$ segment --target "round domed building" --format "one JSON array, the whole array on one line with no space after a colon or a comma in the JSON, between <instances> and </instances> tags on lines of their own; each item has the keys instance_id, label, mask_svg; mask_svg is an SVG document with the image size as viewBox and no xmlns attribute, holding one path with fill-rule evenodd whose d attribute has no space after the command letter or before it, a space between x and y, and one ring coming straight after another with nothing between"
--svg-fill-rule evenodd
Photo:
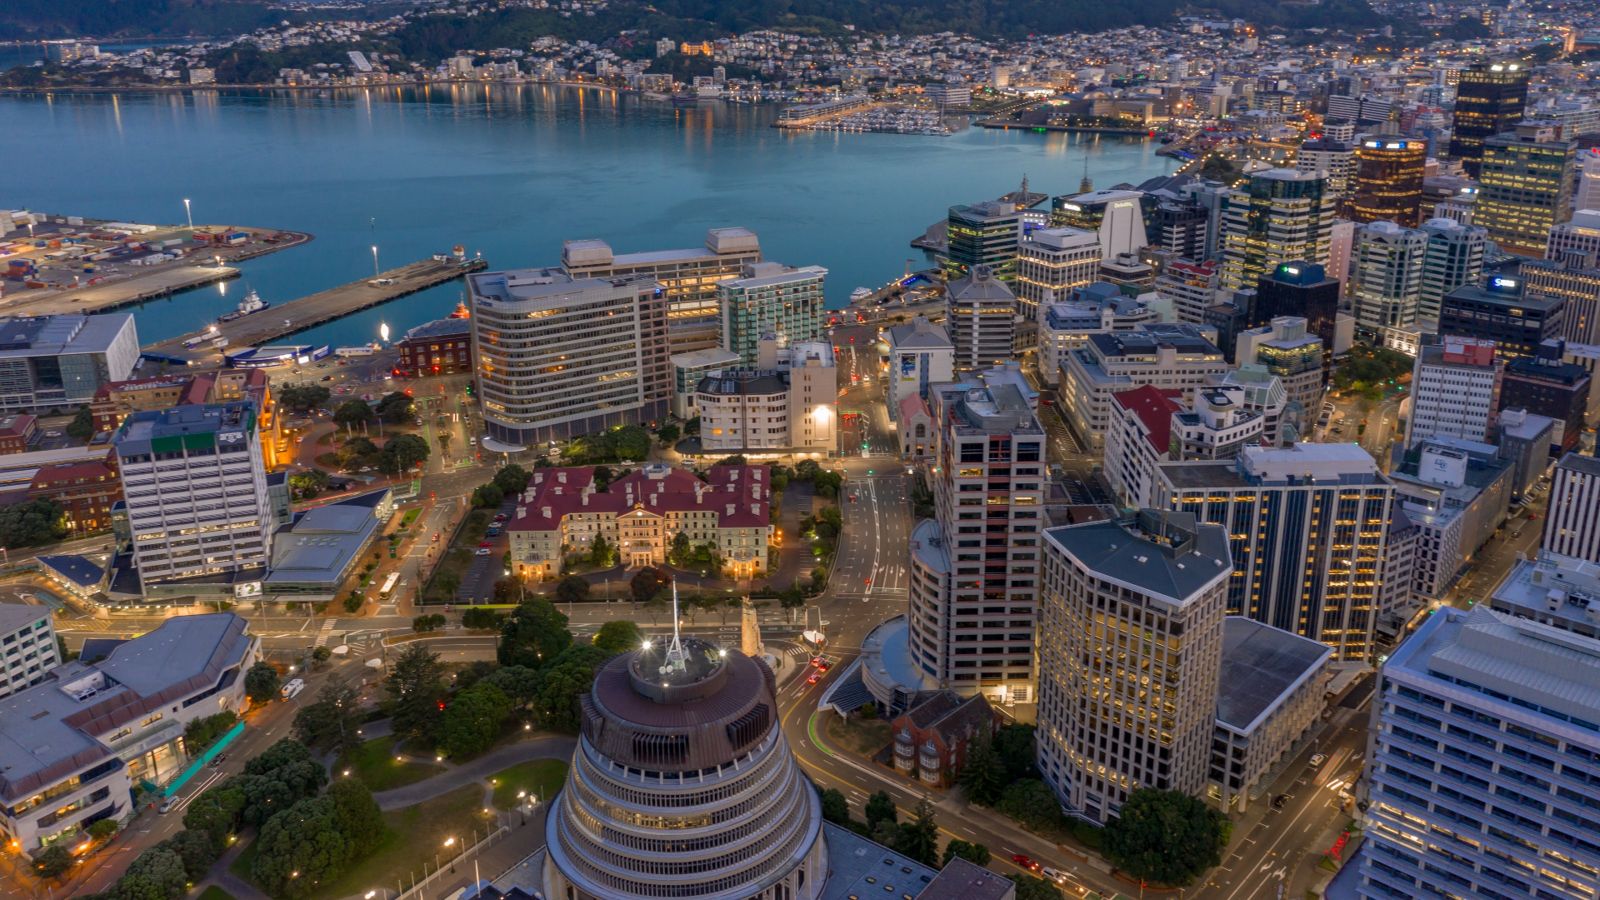
<instances>
[{"instance_id":1,"label":"round domed building","mask_svg":"<svg viewBox=\"0 0 1600 900\"><path fill-rule=\"evenodd\" d=\"M828 866L819 797L794 760L779 729L775 678L764 663L695 639L672 640L618 656L602 667L582 705L582 731L567 783L546 819L547 857L542 879L548 900L628 900L632 898L704 898L708 900L814 900L827 878Z\"/></svg>"}]
</instances>

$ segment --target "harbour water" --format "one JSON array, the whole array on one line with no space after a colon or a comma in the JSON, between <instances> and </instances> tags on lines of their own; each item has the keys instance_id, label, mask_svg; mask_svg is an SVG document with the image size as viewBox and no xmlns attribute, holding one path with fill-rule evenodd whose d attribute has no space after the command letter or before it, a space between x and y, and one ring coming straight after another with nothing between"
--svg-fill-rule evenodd
<instances>
[{"instance_id":1,"label":"harbour water","mask_svg":"<svg viewBox=\"0 0 1600 900\"><path fill-rule=\"evenodd\" d=\"M498 268L557 264L564 238L603 238L619 253L698 245L709 227L739 225L758 231L765 257L790 264L826 266L830 306L844 306L853 287L878 285L926 262L907 243L953 204L991 199L1016 188L1025 173L1034 191L1075 192L1085 167L1098 187L1169 172L1174 165L1145 140L967 128L951 136L790 132L770 128L775 108L709 103L687 109L607 90L541 85L463 85L356 91L178 92L0 96L0 159L6 162L0 207L148 222L182 222L187 197L197 224L292 228L316 235L310 244L243 263L241 280L151 302L135 310L141 339L148 342L193 330L234 307L247 288L274 304L372 274L374 244L384 269L463 245ZM296 340L340 346L371 341L383 322L395 333L450 312L462 288L447 284L318 328Z\"/></svg>"}]
</instances>

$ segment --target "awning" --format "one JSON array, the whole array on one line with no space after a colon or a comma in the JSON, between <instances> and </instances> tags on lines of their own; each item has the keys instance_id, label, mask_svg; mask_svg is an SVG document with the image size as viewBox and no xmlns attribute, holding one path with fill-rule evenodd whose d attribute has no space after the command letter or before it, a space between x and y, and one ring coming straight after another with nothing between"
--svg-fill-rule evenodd
<instances>
[{"instance_id":1,"label":"awning","mask_svg":"<svg viewBox=\"0 0 1600 900\"><path fill-rule=\"evenodd\" d=\"M876 701L862 680L860 657L852 661L844 673L830 685L819 702L819 709L832 708L841 715L847 715L858 711L864 704Z\"/></svg>"}]
</instances>

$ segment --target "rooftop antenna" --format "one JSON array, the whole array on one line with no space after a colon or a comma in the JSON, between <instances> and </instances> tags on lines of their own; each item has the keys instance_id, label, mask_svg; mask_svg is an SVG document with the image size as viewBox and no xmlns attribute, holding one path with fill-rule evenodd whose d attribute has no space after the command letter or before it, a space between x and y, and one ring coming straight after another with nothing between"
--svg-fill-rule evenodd
<instances>
[{"instance_id":1,"label":"rooftop antenna","mask_svg":"<svg viewBox=\"0 0 1600 900\"><path fill-rule=\"evenodd\" d=\"M686 653L681 642L679 615L679 604L675 578L672 583L672 611L673 635L665 656L665 662L661 669L661 673L665 675L673 672L682 672L686 667Z\"/></svg>"}]
</instances>

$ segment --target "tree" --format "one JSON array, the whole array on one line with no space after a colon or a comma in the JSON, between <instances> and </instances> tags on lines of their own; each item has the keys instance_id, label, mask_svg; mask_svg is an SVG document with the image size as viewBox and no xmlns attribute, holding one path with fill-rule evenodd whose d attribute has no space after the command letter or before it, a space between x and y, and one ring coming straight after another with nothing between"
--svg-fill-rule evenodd
<instances>
[{"instance_id":1,"label":"tree","mask_svg":"<svg viewBox=\"0 0 1600 900\"><path fill-rule=\"evenodd\" d=\"M184 745L186 753L192 758L201 754L237 723L238 716L229 709L209 716L192 720L184 728Z\"/></svg>"},{"instance_id":2,"label":"tree","mask_svg":"<svg viewBox=\"0 0 1600 900\"><path fill-rule=\"evenodd\" d=\"M361 593L357 591L353 591L343 599L342 604L345 611L352 614L359 613L365 604L365 600Z\"/></svg>"},{"instance_id":3,"label":"tree","mask_svg":"<svg viewBox=\"0 0 1600 900\"><path fill-rule=\"evenodd\" d=\"M74 860L72 855L65 844L59 841L46 848L33 859L34 870L43 878L56 878L66 873L73 864Z\"/></svg>"},{"instance_id":4,"label":"tree","mask_svg":"<svg viewBox=\"0 0 1600 900\"><path fill-rule=\"evenodd\" d=\"M192 801L184 811L183 823L188 832L204 834L211 842L215 852L220 854L226 846L228 836L236 829L245 800L244 793L231 778L229 781L205 791Z\"/></svg>"},{"instance_id":5,"label":"tree","mask_svg":"<svg viewBox=\"0 0 1600 900\"><path fill-rule=\"evenodd\" d=\"M1002 727L996 732L993 742L993 747L1004 765L1007 783L1027 778L1037 778L1035 735L1035 726L1027 724L1009 724Z\"/></svg>"},{"instance_id":6,"label":"tree","mask_svg":"<svg viewBox=\"0 0 1600 900\"><path fill-rule=\"evenodd\" d=\"M341 444L336 454L339 465L346 469L353 469L372 462L378 456L380 452L376 444L368 438L359 435L350 438Z\"/></svg>"},{"instance_id":7,"label":"tree","mask_svg":"<svg viewBox=\"0 0 1600 900\"><path fill-rule=\"evenodd\" d=\"M994 805L999 799L1007 784L1007 776L1004 764L994 749L990 736L985 732L980 732L969 745L964 763L957 778L970 801L988 806Z\"/></svg>"},{"instance_id":8,"label":"tree","mask_svg":"<svg viewBox=\"0 0 1600 900\"><path fill-rule=\"evenodd\" d=\"M536 597L519 604L503 625L497 651L497 659L501 665L520 665L538 669L554 659L571 644L571 634L567 629L568 619L549 601L541 597Z\"/></svg>"},{"instance_id":9,"label":"tree","mask_svg":"<svg viewBox=\"0 0 1600 900\"><path fill-rule=\"evenodd\" d=\"M442 614L423 614L413 618L412 625L414 633L425 633L432 632L444 626L447 620Z\"/></svg>"},{"instance_id":10,"label":"tree","mask_svg":"<svg viewBox=\"0 0 1600 900\"><path fill-rule=\"evenodd\" d=\"M396 468L401 471L408 471L426 461L430 455L430 450L425 440L417 435L401 434L390 438L385 444L383 454L392 459Z\"/></svg>"},{"instance_id":11,"label":"tree","mask_svg":"<svg viewBox=\"0 0 1600 900\"><path fill-rule=\"evenodd\" d=\"M667 561L672 565L682 568L689 566L692 552L691 541L686 531L679 531L673 537L667 553Z\"/></svg>"},{"instance_id":12,"label":"tree","mask_svg":"<svg viewBox=\"0 0 1600 900\"><path fill-rule=\"evenodd\" d=\"M614 432L613 443L617 457L624 460L644 460L648 455L653 442L648 431L637 425L627 425Z\"/></svg>"},{"instance_id":13,"label":"tree","mask_svg":"<svg viewBox=\"0 0 1600 900\"><path fill-rule=\"evenodd\" d=\"M245 681L246 692L251 701L257 703L268 702L277 697L280 689L280 678L276 670L270 663L258 662L247 671Z\"/></svg>"},{"instance_id":14,"label":"tree","mask_svg":"<svg viewBox=\"0 0 1600 900\"><path fill-rule=\"evenodd\" d=\"M328 486L329 480L327 473L319 469L307 469L289 475L288 482L290 489L297 498L308 499L315 497Z\"/></svg>"},{"instance_id":15,"label":"tree","mask_svg":"<svg viewBox=\"0 0 1600 900\"><path fill-rule=\"evenodd\" d=\"M105 840L115 835L119 829L118 824L115 819L107 818L94 821L86 830L89 836L96 840Z\"/></svg>"},{"instance_id":16,"label":"tree","mask_svg":"<svg viewBox=\"0 0 1600 900\"><path fill-rule=\"evenodd\" d=\"M267 820L255 842L256 855L251 871L253 879L272 897L293 900L308 896L337 877L358 850L340 828L339 810L330 797L316 797L302 800Z\"/></svg>"},{"instance_id":17,"label":"tree","mask_svg":"<svg viewBox=\"0 0 1600 900\"><path fill-rule=\"evenodd\" d=\"M464 611L462 617L462 624L464 628L477 629L492 629L498 631L504 622L505 616L495 610L478 607L473 607Z\"/></svg>"},{"instance_id":18,"label":"tree","mask_svg":"<svg viewBox=\"0 0 1600 900\"><path fill-rule=\"evenodd\" d=\"M1063 895L1056 885L1042 878L1029 874L1023 874L1012 879L1016 886L1015 900L1063 900Z\"/></svg>"},{"instance_id":19,"label":"tree","mask_svg":"<svg viewBox=\"0 0 1600 900\"><path fill-rule=\"evenodd\" d=\"M595 647L610 656L639 648L644 639L643 632L636 623L628 620L613 620L603 624L594 636L593 643Z\"/></svg>"},{"instance_id":20,"label":"tree","mask_svg":"<svg viewBox=\"0 0 1600 900\"><path fill-rule=\"evenodd\" d=\"M333 412L333 420L340 426L350 429L370 423L374 417L372 407L365 401L358 398L351 398L340 404Z\"/></svg>"},{"instance_id":21,"label":"tree","mask_svg":"<svg viewBox=\"0 0 1600 900\"><path fill-rule=\"evenodd\" d=\"M652 566L642 567L630 580L629 589L635 603L645 603L672 584L670 578L664 573Z\"/></svg>"},{"instance_id":22,"label":"tree","mask_svg":"<svg viewBox=\"0 0 1600 900\"><path fill-rule=\"evenodd\" d=\"M554 591L555 599L559 602L570 604L588 601L590 593L590 585L588 581L579 575L566 575L557 584Z\"/></svg>"},{"instance_id":23,"label":"tree","mask_svg":"<svg viewBox=\"0 0 1600 900\"><path fill-rule=\"evenodd\" d=\"M588 559L591 565L602 568L607 568L615 564L617 559L617 548L608 541L603 534L597 533L592 539L588 555Z\"/></svg>"},{"instance_id":24,"label":"tree","mask_svg":"<svg viewBox=\"0 0 1600 900\"><path fill-rule=\"evenodd\" d=\"M309 383L288 384L276 391L276 402L288 410L303 414L325 405L332 396L330 389L319 384Z\"/></svg>"},{"instance_id":25,"label":"tree","mask_svg":"<svg viewBox=\"0 0 1600 900\"><path fill-rule=\"evenodd\" d=\"M925 797L919 801L912 821L900 825L898 836L894 849L906 856L930 866L934 865L938 857L938 830L933 807Z\"/></svg>"},{"instance_id":26,"label":"tree","mask_svg":"<svg viewBox=\"0 0 1600 900\"><path fill-rule=\"evenodd\" d=\"M174 852L180 859L188 882L195 883L201 881L220 854L208 835L203 832L184 829L156 846Z\"/></svg>"},{"instance_id":27,"label":"tree","mask_svg":"<svg viewBox=\"0 0 1600 900\"><path fill-rule=\"evenodd\" d=\"M438 732L439 746L451 757L467 757L483 751L493 744L512 711L512 702L499 688L487 683L479 683L459 693L447 703L442 715Z\"/></svg>"},{"instance_id":28,"label":"tree","mask_svg":"<svg viewBox=\"0 0 1600 900\"><path fill-rule=\"evenodd\" d=\"M472 502L475 507L488 509L497 508L504 502L504 492L492 483L487 483L477 487L472 494Z\"/></svg>"},{"instance_id":29,"label":"tree","mask_svg":"<svg viewBox=\"0 0 1600 900\"><path fill-rule=\"evenodd\" d=\"M65 520L65 511L61 504L54 500L39 498L24 502L0 507L0 545L13 549L56 542L65 537L68 531Z\"/></svg>"},{"instance_id":30,"label":"tree","mask_svg":"<svg viewBox=\"0 0 1600 900\"><path fill-rule=\"evenodd\" d=\"M671 445L680 439L681 432L679 426L670 422L661 426L657 432L657 436L663 445Z\"/></svg>"},{"instance_id":31,"label":"tree","mask_svg":"<svg viewBox=\"0 0 1600 900\"><path fill-rule=\"evenodd\" d=\"M331 783L326 796L333 801L340 830L357 848L370 848L382 837L386 829L380 809L367 786L360 779L344 778Z\"/></svg>"},{"instance_id":32,"label":"tree","mask_svg":"<svg viewBox=\"0 0 1600 900\"><path fill-rule=\"evenodd\" d=\"M73 419L65 429L66 435L78 441L86 443L95 435L95 429L93 413L91 408L86 405L78 408Z\"/></svg>"},{"instance_id":33,"label":"tree","mask_svg":"<svg viewBox=\"0 0 1600 900\"><path fill-rule=\"evenodd\" d=\"M1037 831L1047 829L1058 824L1062 817L1059 804L1054 794L1043 781L1033 778L1020 780L1007 785L995 807L1001 813L1017 821L1025 827Z\"/></svg>"},{"instance_id":34,"label":"tree","mask_svg":"<svg viewBox=\"0 0 1600 900\"><path fill-rule=\"evenodd\" d=\"M1105 855L1114 865L1135 877L1165 885L1180 886L1190 884L1207 870L1220 864L1227 837L1226 818L1199 800L1180 792L1141 788L1130 794L1116 818L1104 830L1103 838Z\"/></svg>"},{"instance_id":35,"label":"tree","mask_svg":"<svg viewBox=\"0 0 1600 900\"><path fill-rule=\"evenodd\" d=\"M416 643L407 646L395 659L385 683L385 688L393 700L392 719L395 732L403 736L416 739L426 745L431 745L440 713L439 706L445 694L444 671L438 657L423 644Z\"/></svg>"},{"instance_id":36,"label":"tree","mask_svg":"<svg viewBox=\"0 0 1600 900\"><path fill-rule=\"evenodd\" d=\"M318 664L326 663L332 657L332 649L326 646L318 646L313 649L312 654L313 661Z\"/></svg>"},{"instance_id":37,"label":"tree","mask_svg":"<svg viewBox=\"0 0 1600 900\"><path fill-rule=\"evenodd\" d=\"M836 789L825 789L820 792L822 814L825 821L840 825L849 826L851 822L848 800L843 793Z\"/></svg>"},{"instance_id":38,"label":"tree","mask_svg":"<svg viewBox=\"0 0 1600 900\"><path fill-rule=\"evenodd\" d=\"M876 829L880 822L898 823L898 812L893 800L886 791L880 790L869 797L864 810L865 819L869 828Z\"/></svg>"},{"instance_id":39,"label":"tree","mask_svg":"<svg viewBox=\"0 0 1600 900\"><path fill-rule=\"evenodd\" d=\"M525 491L532 475L522 467L516 464L508 464L497 471L492 481L505 495L520 495Z\"/></svg>"},{"instance_id":40,"label":"tree","mask_svg":"<svg viewBox=\"0 0 1600 900\"><path fill-rule=\"evenodd\" d=\"M535 705L546 728L566 732L577 732L579 724L578 698L591 689L595 674L609 657L592 645L574 644L563 651L540 675L539 689Z\"/></svg>"},{"instance_id":41,"label":"tree","mask_svg":"<svg viewBox=\"0 0 1600 900\"><path fill-rule=\"evenodd\" d=\"M331 682L323 687L314 702L301 707L295 715L292 727L296 738L309 746L338 753L353 751L362 742L358 733L361 717L358 692L348 684Z\"/></svg>"},{"instance_id":42,"label":"tree","mask_svg":"<svg viewBox=\"0 0 1600 900\"><path fill-rule=\"evenodd\" d=\"M535 705L542 683L540 674L537 670L523 666L502 666L491 672L483 679L485 683L491 684L500 689L511 701L514 709L526 712L535 712Z\"/></svg>"},{"instance_id":43,"label":"tree","mask_svg":"<svg viewBox=\"0 0 1600 900\"><path fill-rule=\"evenodd\" d=\"M986 866L992 857L988 848L982 844L969 842L959 839L952 839L946 845L941 858L940 867L947 865L955 858L961 858L980 866Z\"/></svg>"},{"instance_id":44,"label":"tree","mask_svg":"<svg viewBox=\"0 0 1600 900\"><path fill-rule=\"evenodd\" d=\"M125 900L174 900L183 896L187 888L188 876L183 859L175 850L157 845L140 854L130 863L114 889L116 896Z\"/></svg>"},{"instance_id":45,"label":"tree","mask_svg":"<svg viewBox=\"0 0 1600 900\"><path fill-rule=\"evenodd\" d=\"M373 410L377 417L387 424L403 424L414 421L414 400L404 392L396 391L388 394L379 400Z\"/></svg>"}]
</instances>

